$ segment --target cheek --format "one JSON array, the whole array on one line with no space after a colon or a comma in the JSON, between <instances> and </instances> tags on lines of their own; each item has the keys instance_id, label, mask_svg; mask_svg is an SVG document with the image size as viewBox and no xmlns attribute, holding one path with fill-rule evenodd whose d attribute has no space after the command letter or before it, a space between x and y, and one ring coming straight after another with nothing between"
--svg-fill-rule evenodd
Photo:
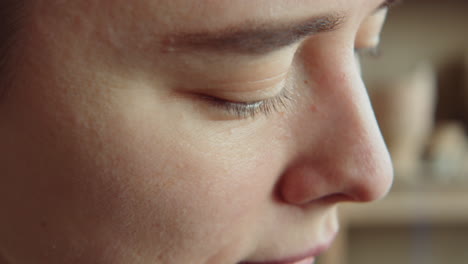
<instances>
[{"instance_id":1,"label":"cheek","mask_svg":"<svg viewBox=\"0 0 468 264\"><path fill-rule=\"evenodd\" d=\"M115 192L124 197L117 211L127 212L121 220L127 220L126 214L133 215L134 222L132 226L138 229L133 241L142 245L162 243L157 249L164 249L164 255L178 254L181 250L192 256L210 256L212 252L239 240L239 235L251 231L253 221L271 195L271 190L275 177L266 161L272 158L265 154L273 152L264 149L266 144L254 136L249 129L229 127L193 119L189 116L172 115L170 110L164 114L146 114L142 111L123 111L108 127L113 129L105 132L108 149L105 160L119 160L111 170L117 174L108 178L109 184L119 188ZM151 109L149 113L161 113L161 109ZM95 168L100 171L108 165L104 164ZM142 237L147 237L145 243L140 242ZM198 244L201 240L206 242L202 245ZM160 237L155 241L156 233Z\"/></svg>"},{"instance_id":2,"label":"cheek","mask_svg":"<svg viewBox=\"0 0 468 264\"><path fill-rule=\"evenodd\" d=\"M267 141L268 135L261 125L224 123L205 121L196 118L180 105L172 106L163 102L156 102L143 94L133 93L121 97L117 96L112 112L97 106L89 106L102 115L97 118L92 114L87 121L90 128L99 127L98 132L93 129L71 128L80 140L73 148L82 162L79 166L88 171L80 171L78 177L89 177L82 191L93 190L92 196L100 201L86 200L80 207L94 208L96 215L106 211L107 219L103 219L104 230L111 227L114 240L131 241L131 245L142 249L146 252L155 252L147 246L156 244L157 254L163 258L181 257L201 258L211 255L215 251L239 242L241 234L251 233L255 227L254 221L266 208L276 177L274 166L266 161L275 161L274 148ZM183 257L179 252L186 252Z\"/></svg>"},{"instance_id":3,"label":"cheek","mask_svg":"<svg viewBox=\"0 0 468 264\"><path fill-rule=\"evenodd\" d=\"M14 226L12 236L19 231L38 235L40 241L17 241L23 245L29 244L39 252L60 252L50 241L60 241L61 253L77 244L91 259L115 259L126 259L128 251L136 252L151 259L160 258L162 264L173 258L188 263L197 258L201 259L241 241L246 233L253 232L255 220L261 215L275 180L275 173L267 161L274 161L273 148L258 127L223 125L219 123L199 120L188 114L181 114L186 110L156 102L148 94L120 92L95 92L74 97L77 93L69 90L63 92L57 91L50 94L25 93L16 102L28 108L15 111L11 138L21 142L21 147L11 145L12 162L0 164L13 178L4 193L7 199L18 196L17 208L10 208L21 221L15 224L7 223L2 226ZM21 165L15 157L17 153L26 167ZM69 257L78 252L68 252Z\"/></svg>"}]
</instances>

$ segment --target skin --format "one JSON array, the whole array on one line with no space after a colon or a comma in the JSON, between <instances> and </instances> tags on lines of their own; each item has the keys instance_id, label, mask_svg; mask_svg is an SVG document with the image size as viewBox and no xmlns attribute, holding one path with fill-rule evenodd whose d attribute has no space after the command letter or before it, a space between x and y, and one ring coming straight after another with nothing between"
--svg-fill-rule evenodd
<instances>
[{"instance_id":1,"label":"skin","mask_svg":"<svg viewBox=\"0 0 468 264\"><path fill-rule=\"evenodd\" d=\"M342 202L368 202L384 197L393 179L391 162L377 126L361 77L354 49L375 45L385 14L380 12L381 19L372 18L381 2L376 0L275 0L239 1L140 0L136 1L112 0L37 1L26 6L29 17L19 38L21 44L13 51L20 62L15 70L15 79L0 107L0 264L41 264L78 263L121 264L177 263L234 264L243 261L270 261L298 255L328 242L338 230L336 205ZM317 14L342 11L346 18L338 30L313 36L287 48L258 56L198 52L162 52L158 43L162 43L161 36L180 30L187 32L219 29L248 20L269 23L297 21ZM207 102L200 94L207 94L232 101L256 101L277 95L279 82L286 82L293 86L292 99L284 109L247 118L236 116ZM366 21L380 21L378 25L365 25Z\"/></svg>"}]
</instances>

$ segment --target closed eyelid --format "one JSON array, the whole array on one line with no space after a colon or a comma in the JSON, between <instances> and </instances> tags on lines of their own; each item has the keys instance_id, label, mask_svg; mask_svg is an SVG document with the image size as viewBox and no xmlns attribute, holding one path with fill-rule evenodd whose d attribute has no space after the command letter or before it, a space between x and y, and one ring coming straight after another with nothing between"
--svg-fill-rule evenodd
<instances>
[{"instance_id":1,"label":"closed eyelid","mask_svg":"<svg viewBox=\"0 0 468 264\"><path fill-rule=\"evenodd\" d=\"M268 115L275 112L281 112L287 110L290 106L290 104L293 100L292 92L291 87L285 83L281 88L281 91L277 94L273 96L268 97L264 99L245 101L236 101L221 99L215 96L203 96L204 99L212 105L216 107L225 111L228 115L233 117L242 119L249 118L255 118L259 114Z\"/></svg>"},{"instance_id":2,"label":"closed eyelid","mask_svg":"<svg viewBox=\"0 0 468 264\"><path fill-rule=\"evenodd\" d=\"M387 13L388 9L382 9L367 18L361 25L356 37L356 41L355 45L357 49L368 48L372 48L378 45L380 41L380 34L386 18Z\"/></svg>"},{"instance_id":3,"label":"closed eyelid","mask_svg":"<svg viewBox=\"0 0 468 264\"><path fill-rule=\"evenodd\" d=\"M278 79L271 80L267 83L258 83L249 86L245 84L230 85L223 87L217 86L213 86L213 89L202 89L198 90L198 93L204 94L219 98L224 98L239 102L254 102L263 100L266 98L272 98L277 96L283 92L288 82L288 77L286 75Z\"/></svg>"},{"instance_id":4,"label":"closed eyelid","mask_svg":"<svg viewBox=\"0 0 468 264\"><path fill-rule=\"evenodd\" d=\"M235 81L224 81L217 83L216 81L214 84L217 88L215 89L220 90L224 90L229 89L233 87L237 87L240 88L235 91L238 92L250 92L255 89L259 87L263 87L283 81L287 78L288 72L287 70L276 75L271 76L263 79L257 80Z\"/></svg>"}]
</instances>

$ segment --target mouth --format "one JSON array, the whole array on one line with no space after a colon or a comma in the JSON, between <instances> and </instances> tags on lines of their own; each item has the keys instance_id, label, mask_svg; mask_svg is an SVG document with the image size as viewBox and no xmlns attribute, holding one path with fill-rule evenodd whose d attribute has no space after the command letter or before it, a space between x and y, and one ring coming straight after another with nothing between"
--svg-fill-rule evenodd
<instances>
[{"instance_id":1,"label":"mouth","mask_svg":"<svg viewBox=\"0 0 468 264\"><path fill-rule=\"evenodd\" d=\"M284 261L276 262L278 261L272 262L255 262L255 264L314 264L315 262L315 257L310 257L301 260L295 261L290 261L282 262ZM242 262L242 264L246 263L251 264L253 264L253 262Z\"/></svg>"},{"instance_id":2,"label":"mouth","mask_svg":"<svg viewBox=\"0 0 468 264\"><path fill-rule=\"evenodd\" d=\"M303 258L296 261L291 259L292 260L277 261L259 262L242 262L238 264L314 264L315 262L315 257L306 257L308 258Z\"/></svg>"},{"instance_id":3,"label":"mouth","mask_svg":"<svg viewBox=\"0 0 468 264\"><path fill-rule=\"evenodd\" d=\"M328 242L312 249L302 254L298 255L275 260L260 262L251 262L247 261L238 263L239 264L314 264L315 262L316 257L317 257L329 249L336 235L334 235Z\"/></svg>"}]
</instances>

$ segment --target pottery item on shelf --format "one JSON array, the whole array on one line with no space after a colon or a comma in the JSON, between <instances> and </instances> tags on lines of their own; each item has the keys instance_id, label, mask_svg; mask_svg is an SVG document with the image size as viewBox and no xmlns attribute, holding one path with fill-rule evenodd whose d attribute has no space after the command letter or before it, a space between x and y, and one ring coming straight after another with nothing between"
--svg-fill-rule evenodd
<instances>
[{"instance_id":1,"label":"pottery item on shelf","mask_svg":"<svg viewBox=\"0 0 468 264\"><path fill-rule=\"evenodd\" d=\"M395 171L395 177L396 181L409 182L413 182L417 180L417 175L421 167L423 154L428 140L433 128L436 96L436 88L437 84L435 71L431 65L427 63L422 63L415 66L414 70L397 79L389 80L385 81L376 89L371 90L371 96L376 116L387 144L393 160Z\"/></svg>"},{"instance_id":2,"label":"pottery item on shelf","mask_svg":"<svg viewBox=\"0 0 468 264\"><path fill-rule=\"evenodd\" d=\"M460 122L448 122L437 125L434 133L431 138L428 148L427 156L432 176L436 181L448 183L449 182L459 181L462 177L464 168L465 159L468 155L468 144L463 124Z\"/></svg>"},{"instance_id":3,"label":"pottery item on shelf","mask_svg":"<svg viewBox=\"0 0 468 264\"><path fill-rule=\"evenodd\" d=\"M464 113L463 118L464 116L465 127L467 127L468 129L468 48L465 53L465 59L463 65L463 72L464 70L463 77L463 98L462 102L464 107Z\"/></svg>"},{"instance_id":4,"label":"pottery item on shelf","mask_svg":"<svg viewBox=\"0 0 468 264\"><path fill-rule=\"evenodd\" d=\"M465 54L464 67L464 75L463 84L464 94L463 103L462 101L464 108L464 117L465 127L468 128L468 49Z\"/></svg>"},{"instance_id":5,"label":"pottery item on shelf","mask_svg":"<svg viewBox=\"0 0 468 264\"><path fill-rule=\"evenodd\" d=\"M464 116L465 128L468 129L468 49L465 53L464 66L464 78L463 82L464 88L463 86L464 92L463 105L465 109L464 113L466 114ZM461 175L464 182L468 183L468 146L467 146L465 159L464 163L464 167L462 171L462 175ZM464 131L467 132L468 135L468 131Z\"/></svg>"},{"instance_id":6,"label":"pottery item on shelf","mask_svg":"<svg viewBox=\"0 0 468 264\"><path fill-rule=\"evenodd\" d=\"M463 165L462 173L461 175L461 179L463 182L464 183L468 185L468 147L466 150L466 153Z\"/></svg>"}]
</instances>

